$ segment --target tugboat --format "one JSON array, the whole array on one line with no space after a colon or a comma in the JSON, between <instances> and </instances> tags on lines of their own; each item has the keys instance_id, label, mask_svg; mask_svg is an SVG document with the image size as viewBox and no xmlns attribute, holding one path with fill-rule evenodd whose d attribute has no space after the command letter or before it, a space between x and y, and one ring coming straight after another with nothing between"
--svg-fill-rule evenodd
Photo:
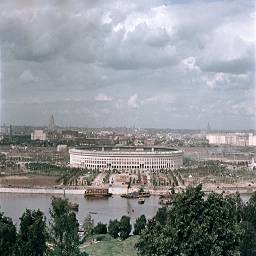
<instances>
[{"instance_id":1,"label":"tugboat","mask_svg":"<svg viewBox=\"0 0 256 256\"><path fill-rule=\"evenodd\" d=\"M121 197L129 199L143 198L147 198L150 197L150 193L149 192L141 191L138 191L129 193L125 194L122 194Z\"/></svg>"},{"instance_id":2,"label":"tugboat","mask_svg":"<svg viewBox=\"0 0 256 256\"><path fill-rule=\"evenodd\" d=\"M172 191L170 192L172 193L168 192L164 194L161 194L159 197L160 201L159 199L159 204L166 206L172 205L172 204L174 200L176 195L174 191Z\"/></svg>"},{"instance_id":3,"label":"tugboat","mask_svg":"<svg viewBox=\"0 0 256 256\"><path fill-rule=\"evenodd\" d=\"M173 204L173 199L162 199L159 201L159 205L160 204L164 206L169 206Z\"/></svg>"},{"instance_id":4,"label":"tugboat","mask_svg":"<svg viewBox=\"0 0 256 256\"><path fill-rule=\"evenodd\" d=\"M138 199L138 204L144 204L145 202L145 198L141 197Z\"/></svg>"},{"instance_id":5,"label":"tugboat","mask_svg":"<svg viewBox=\"0 0 256 256\"><path fill-rule=\"evenodd\" d=\"M146 198L150 197L150 193L145 191L141 192L139 192L139 197Z\"/></svg>"}]
</instances>

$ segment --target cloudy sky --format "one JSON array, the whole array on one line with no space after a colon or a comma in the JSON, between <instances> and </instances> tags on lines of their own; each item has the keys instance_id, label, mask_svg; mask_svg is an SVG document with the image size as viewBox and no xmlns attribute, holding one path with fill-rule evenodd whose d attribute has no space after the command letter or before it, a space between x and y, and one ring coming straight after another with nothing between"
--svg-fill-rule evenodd
<instances>
[{"instance_id":1,"label":"cloudy sky","mask_svg":"<svg viewBox=\"0 0 256 256\"><path fill-rule=\"evenodd\" d=\"M67 0L23 0L16 1L0 0L1 80L1 122L16 124L46 125L52 112L58 124L91 127L114 126L123 126L177 128L205 128L209 121L213 129L246 129L255 127L255 48L256 38L255 23L256 15L254 2L249 0L231 1L153 0L115 1L79 0L75 1Z\"/></svg>"}]
</instances>

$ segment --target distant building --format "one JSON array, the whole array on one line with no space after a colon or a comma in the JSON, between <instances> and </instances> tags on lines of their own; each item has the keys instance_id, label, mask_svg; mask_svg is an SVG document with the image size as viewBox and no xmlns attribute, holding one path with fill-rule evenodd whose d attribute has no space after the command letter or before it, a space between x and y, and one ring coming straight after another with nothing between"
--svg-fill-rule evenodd
<instances>
[{"instance_id":1,"label":"distant building","mask_svg":"<svg viewBox=\"0 0 256 256\"><path fill-rule=\"evenodd\" d=\"M79 134L78 131L66 130L64 130L60 133L62 134L62 138L67 139L72 139L77 138Z\"/></svg>"},{"instance_id":2,"label":"distant building","mask_svg":"<svg viewBox=\"0 0 256 256\"><path fill-rule=\"evenodd\" d=\"M255 135L251 133L249 135L249 146L256 146L256 135Z\"/></svg>"},{"instance_id":3,"label":"distant building","mask_svg":"<svg viewBox=\"0 0 256 256\"><path fill-rule=\"evenodd\" d=\"M208 134L211 130L211 127L209 122L207 126L207 132Z\"/></svg>"},{"instance_id":4,"label":"distant building","mask_svg":"<svg viewBox=\"0 0 256 256\"><path fill-rule=\"evenodd\" d=\"M248 146L249 144L249 135L245 133L216 133L214 134L207 134L206 138L209 142L209 144L214 144L218 145L222 144L240 146Z\"/></svg>"},{"instance_id":5,"label":"distant building","mask_svg":"<svg viewBox=\"0 0 256 256\"><path fill-rule=\"evenodd\" d=\"M154 146L155 142L155 139L151 138L146 138L144 141L144 145L147 146Z\"/></svg>"},{"instance_id":6,"label":"distant building","mask_svg":"<svg viewBox=\"0 0 256 256\"><path fill-rule=\"evenodd\" d=\"M9 135L9 127L4 124L4 125L0 127L0 134L3 135Z\"/></svg>"},{"instance_id":7,"label":"distant building","mask_svg":"<svg viewBox=\"0 0 256 256\"><path fill-rule=\"evenodd\" d=\"M48 129L48 130L52 132L56 130L56 127L53 115L52 114L49 120Z\"/></svg>"},{"instance_id":8,"label":"distant building","mask_svg":"<svg viewBox=\"0 0 256 256\"><path fill-rule=\"evenodd\" d=\"M140 170L151 171L168 170L172 170L180 168L183 164L183 152L179 150L173 148L161 147L149 147L119 146L96 146L90 147L86 147L74 148L69 150L70 158L70 166L80 168L84 168L104 170L115 170L126 172L135 172Z\"/></svg>"},{"instance_id":9,"label":"distant building","mask_svg":"<svg viewBox=\"0 0 256 256\"><path fill-rule=\"evenodd\" d=\"M58 145L57 147L57 151L60 152L67 151L67 147L68 149L67 145Z\"/></svg>"},{"instance_id":10,"label":"distant building","mask_svg":"<svg viewBox=\"0 0 256 256\"><path fill-rule=\"evenodd\" d=\"M47 139L47 134L42 130L34 130L31 134L31 140L38 140L43 141Z\"/></svg>"}]
</instances>

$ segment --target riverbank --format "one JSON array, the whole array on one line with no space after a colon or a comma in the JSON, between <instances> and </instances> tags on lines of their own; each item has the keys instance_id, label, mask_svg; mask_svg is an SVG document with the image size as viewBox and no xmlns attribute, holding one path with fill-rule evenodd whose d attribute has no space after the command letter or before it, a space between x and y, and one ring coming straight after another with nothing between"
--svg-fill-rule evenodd
<instances>
[{"instance_id":1,"label":"riverbank","mask_svg":"<svg viewBox=\"0 0 256 256\"><path fill-rule=\"evenodd\" d=\"M86 187L80 188L60 188L42 187L38 188L38 187L25 188L17 187L0 187L0 193L6 193L29 194L49 194L56 195L54 194L61 195L84 195ZM203 187L204 193L208 194L212 192L229 194L233 194L237 192L242 195L250 195L256 192L256 187L245 187L227 186L217 187ZM139 189L136 187L128 189L125 187L109 187L109 192L115 195L119 195L133 192ZM162 189L148 189L151 195L158 196L169 191L167 187ZM178 192L186 188L185 187L183 188L179 188L177 192Z\"/></svg>"}]
</instances>

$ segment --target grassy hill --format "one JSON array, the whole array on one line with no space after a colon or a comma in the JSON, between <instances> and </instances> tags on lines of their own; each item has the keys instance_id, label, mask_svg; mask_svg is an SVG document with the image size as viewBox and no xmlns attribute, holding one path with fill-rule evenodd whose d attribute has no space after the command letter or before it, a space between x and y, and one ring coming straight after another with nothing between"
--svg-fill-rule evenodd
<instances>
[{"instance_id":1,"label":"grassy hill","mask_svg":"<svg viewBox=\"0 0 256 256\"><path fill-rule=\"evenodd\" d=\"M132 236L130 237L126 240L122 241L118 239L114 239L107 235L103 237L102 236L102 241L86 246L83 246L82 249L83 249L91 256L137 256L136 250L134 247L136 243L138 240L138 236Z\"/></svg>"}]
</instances>

